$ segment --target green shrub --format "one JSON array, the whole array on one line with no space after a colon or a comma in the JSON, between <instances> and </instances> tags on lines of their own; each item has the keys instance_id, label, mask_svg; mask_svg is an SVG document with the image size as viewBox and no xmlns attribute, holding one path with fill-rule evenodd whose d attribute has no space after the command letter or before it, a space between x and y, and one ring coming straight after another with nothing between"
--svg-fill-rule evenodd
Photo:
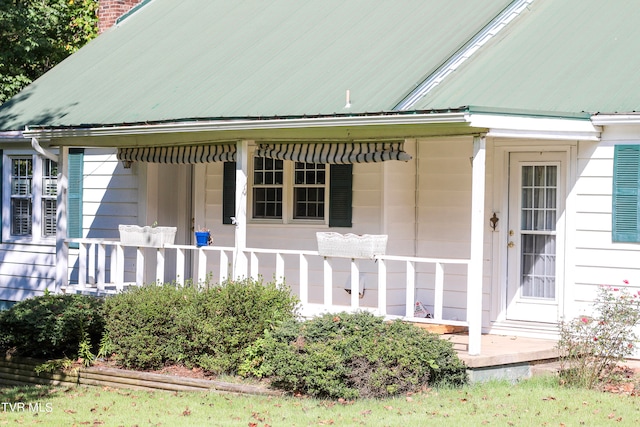
<instances>
[{"instance_id":1,"label":"green shrub","mask_svg":"<svg viewBox=\"0 0 640 427\"><path fill-rule=\"evenodd\" d=\"M193 358L193 363L208 371L216 373L229 373L236 372L244 357L244 350L263 335L264 331L286 320L294 318L298 301L286 287L280 287L274 282L264 284L260 281L249 279L239 281L226 281L220 286L211 287L204 290L199 294L199 300L195 308L181 313L176 320L180 335L185 337L184 352Z\"/></svg>"},{"instance_id":2,"label":"green shrub","mask_svg":"<svg viewBox=\"0 0 640 427\"><path fill-rule=\"evenodd\" d=\"M265 330L280 322L294 317L297 301L286 287L271 283L263 284L261 280L246 279L238 281L227 281L218 286L205 287L201 290L191 287L177 287L168 284L161 286L151 285L133 289L124 293L108 298L105 305L106 328L111 346L121 364L133 369L154 369L169 363L181 363L187 366L197 366L214 373L234 373L243 359L244 350L263 334Z\"/></svg>"},{"instance_id":3,"label":"green shrub","mask_svg":"<svg viewBox=\"0 0 640 427\"><path fill-rule=\"evenodd\" d=\"M39 358L76 358L80 349L80 344L84 343L82 349L86 353L96 350L104 329L104 320L102 314L102 300L90 296L66 294L58 295L47 294L19 302L8 310L0 312L0 344L3 350L14 349L16 355Z\"/></svg>"},{"instance_id":4,"label":"green shrub","mask_svg":"<svg viewBox=\"0 0 640 427\"><path fill-rule=\"evenodd\" d=\"M127 368L140 369L150 369L162 367L167 361L175 359L175 319L179 312L184 309L190 299L195 298L196 291L192 288L180 288L170 285L149 285L131 288L127 291L105 299L105 312L106 330L112 343L112 350L116 353L118 362Z\"/></svg>"},{"instance_id":5,"label":"green shrub","mask_svg":"<svg viewBox=\"0 0 640 427\"><path fill-rule=\"evenodd\" d=\"M258 341L244 353L248 356L243 366L243 372L269 376L274 386L293 392L300 392L318 397L340 398L371 397L386 397L420 389L425 386L460 385L467 383L466 368L454 351L451 343L422 329L400 321L388 322L367 312L352 314L345 313L324 315L305 322L289 321L272 332L266 333L264 339Z\"/></svg>"}]
</instances>

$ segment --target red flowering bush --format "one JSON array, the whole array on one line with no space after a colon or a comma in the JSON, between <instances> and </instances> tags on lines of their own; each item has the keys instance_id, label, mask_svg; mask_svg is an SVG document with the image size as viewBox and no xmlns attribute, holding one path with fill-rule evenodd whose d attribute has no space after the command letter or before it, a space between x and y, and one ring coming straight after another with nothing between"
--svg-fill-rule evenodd
<instances>
[{"instance_id":1,"label":"red flowering bush","mask_svg":"<svg viewBox=\"0 0 640 427\"><path fill-rule=\"evenodd\" d=\"M640 291L632 293L626 288L613 288L609 286L601 286L593 305L593 316L581 316L567 322L563 321L560 326L560 339L557 345L560 353L561 370L560 374L562 382L568 385L592 388L603 382L609 382L614 380L614 368L627 357L634 353L638 339L635 329L640 322Z\"/></svg>"}]
</instances>

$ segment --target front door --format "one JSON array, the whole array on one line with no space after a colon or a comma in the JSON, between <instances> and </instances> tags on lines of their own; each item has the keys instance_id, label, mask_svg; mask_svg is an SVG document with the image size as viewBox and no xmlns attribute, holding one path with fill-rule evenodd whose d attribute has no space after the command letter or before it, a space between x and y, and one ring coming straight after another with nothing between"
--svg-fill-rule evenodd
<instances>
[{"instance_id":1,"label":"front door","mask_svg":"<svg viewBox=\"0 0 640 427\"><path fill-rule=\"evenodd\" d=\"M560 316L560 302L562 294L561 259L562 238L560 234L564 228L561 222L563 218L565 153L541 152L543 153L511 153L509 169L509 193L507 285L507 319L512 320L556 323Z\"/></svg>"}]
</instances>

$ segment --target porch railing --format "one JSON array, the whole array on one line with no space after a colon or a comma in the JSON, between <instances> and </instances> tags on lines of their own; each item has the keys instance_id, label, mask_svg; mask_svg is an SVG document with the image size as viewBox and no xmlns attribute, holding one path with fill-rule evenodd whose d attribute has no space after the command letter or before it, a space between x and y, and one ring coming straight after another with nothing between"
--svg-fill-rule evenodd
<instances>
[{"instance_id":1,"label":"porch railing","mask_svg":"<svg viewBox=\"0 0 640 427\"><path fill-rule=\"evenodd\" d=\"M382 255L375 259L377 282L377 305L364 307L361 303L360 274L360 261L356 259L349 260L350 292L349 306L333 304L335 290L333 276L335 258L324 257L316 251L250 248L237 253L234 247L211 246L167 245L157 248L123 246L119 241L95 239L70 239L66 242L79 244L77 267L73 269L77 277L77 285L73 285L76 290L95 290L101 292L118 292L129 286L141 286L144 282L146 266L155 264L155 278L146 282L174 282L178 285L184 285L189 254L196 264L192 280L196 285L212 280L223 281L230 277L248 277L257 278L266 269L274 272L275 280L284 280L287 262L297 258L298 282L297 286L303 315L308 316L325 312L367 310L388 318L401 318L416 322L435 323L468 327L468 322L443 318L445 283L444 266L449 265L463 265L468 272L469 259L446 259ZM432 318L415 318L414 311L416 296L416 278L419 266L432 266L434 270L432 312ZM391 262L401 267L400 275L404 277L404 316L388 314L388 266ZM310 303L310 260L322 262L322 303ZM135 251L135 271L125 272L125 248ZM165 265L168 253L173 255L175 263L176 277L165 277ZM264 266L265 262L258 257L273 257L268 266ZM215 272L208 269L209 260L219 268ZM125 274L136 277L131 281L125 281Z\"/></svg>"}]
</instances>

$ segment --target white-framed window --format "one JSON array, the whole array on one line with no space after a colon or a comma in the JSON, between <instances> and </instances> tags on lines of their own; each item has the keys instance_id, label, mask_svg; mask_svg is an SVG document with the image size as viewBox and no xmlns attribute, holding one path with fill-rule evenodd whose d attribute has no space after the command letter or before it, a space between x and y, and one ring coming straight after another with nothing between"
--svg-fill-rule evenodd
<instances>
[{"instance_id":1,"label":"white-framed window","mask_svg":"<svg viewBox=\"0 0 640 427\"><path fill-rule=\"evenodd\" d=\"M325 196L327 192L326 187L328 182L326 178L327 173L325 164L294 162L294 169L293 192L293 219L307 219L324 220L326 203Z\"/></svg>"},{"instance_id":2,"label":"white-framed window","mask_svg":"<svg viewBox=\"0 0 640 427\"><path fill-rule=\"evenodd\" d=\"M33 217L32 213L33 209L32 197L33 189L33 161L32 157L13 157L10 159L11 165L10 183L11 195L10 221L11 229L10 234L13 236L30 236L32 232Z\"/></svg>"},{"instance_id":3,"label":"white-framed window","mask_svg":"<svg viewBox=\"0 0 640 427\"><path fill-rule=\"evenodd\" d=\"M3 215L2 230L2 241L54 241L56 232L57 188L57 163L49 159L45 159L27 152L5 150L2 157L3 174L2 197L3 206L8 206L3 211L9 215L6 219Z\"/></svg>"},{"instance_id":4,"label":"white-framed window","mask_svg":"<svg viewBox=\"0 0 640 427\"><path fill-rule=\"evenodd\" d=\"M57 163L49 159L43 159L42 178L42 194L41 198L42 202L42 209L41 213L42 219L42 236L55 236L56 232L57 193L57 178L58 172Z\"/></svg>"},{"instance_id":5,"label":"white-framed window","mask_svg":"<svg viewBox=\"0 0 640 427\"><path fill-rule=\"evenodd\" d=\"M251 198L252 220L270 220L284 223L297 222L319 222L326 223L328 216L328 202L326 198L328 191L328 165L321 164L298 162L258 157L253 157L251 176Z\"/></svg>"}]
</instances>

